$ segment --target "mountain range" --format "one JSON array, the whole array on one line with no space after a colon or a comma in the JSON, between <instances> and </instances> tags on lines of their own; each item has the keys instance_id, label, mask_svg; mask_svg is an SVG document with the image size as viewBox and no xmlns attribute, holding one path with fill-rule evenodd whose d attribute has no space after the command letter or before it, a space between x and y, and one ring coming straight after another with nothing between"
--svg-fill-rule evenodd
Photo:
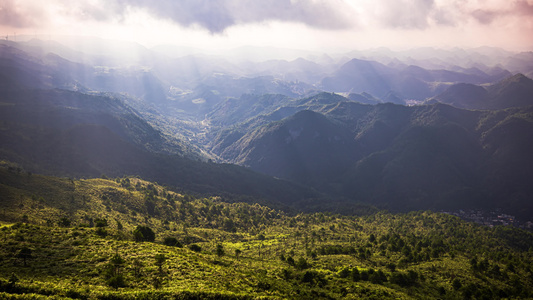
<instances>
[{"instance_id":1,"label":"mountain range","mask_svg":"<svg viewBox=\"0 0 533 300\"><path fill-rule=\"evenodd\" d=\"M383 50L348 54L336 58L310 55L288 61L280 59L255 61L208 55L169 56L169 49L153 49L121 44L99 48L87 41L86 50L70 48L57 43L33 40L19 43L4 41L0 42L0 159L16 163L28 171L58 176L87 177L135 175L190 192L221 195L300 209L337 209L362 203L396 211L478 208L491 209L502 208L524 219L533 217L533 141L533 103L532 58L530 54L482 49L466 52L457 50L445 52L420 50L417 57Z\"/></svg>"}]
</instances>

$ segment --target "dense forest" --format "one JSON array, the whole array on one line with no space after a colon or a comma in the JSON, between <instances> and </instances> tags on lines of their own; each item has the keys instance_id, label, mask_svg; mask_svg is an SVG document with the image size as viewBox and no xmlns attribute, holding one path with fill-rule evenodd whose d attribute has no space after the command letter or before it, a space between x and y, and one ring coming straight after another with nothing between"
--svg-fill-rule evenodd
<instances>
[{"instance_id":1,"label":"dense forest","mask_svg":"<svg viewBox=\"0 0 533 300\"><path fill-rule=\"evenodd\" d=\"M467 222L447 214L424 211L396 214L370 210L358 216L327 213L291 213L255 204L229 203L218 197L200 198L176 192L168 188L135 177L87 179L78 180L33 174L11 164L4 163L0 170L0 237L3 245L0 249L0 298L7 299L272 299L286 298L297 299L496 299L533 297L533 234L516 228L499 226L491 228Z\"/></svg>"}]
</instances>

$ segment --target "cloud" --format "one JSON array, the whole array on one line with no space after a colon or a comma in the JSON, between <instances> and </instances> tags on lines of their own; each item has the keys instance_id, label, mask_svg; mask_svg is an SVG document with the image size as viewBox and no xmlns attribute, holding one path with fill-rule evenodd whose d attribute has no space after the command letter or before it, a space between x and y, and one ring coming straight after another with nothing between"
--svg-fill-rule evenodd
<instances>
[{"instance_id":1,"label":"cloud","mask_svg":"<svg viewBox=\"0 0 533 300\"><path fill-rule=\"evenodd\" d=\"M533 4L529 4L529 0L515 0L515 1L504 6L500 7L493 7L476 9L471 11L470 14L473 18L481 24L485 25L489 25L499 19L508 18L518 19L523 17L527 18L531 18L533 15Z\"/></svg>"},{"instance_id":2,"label":"cloud","mask_svg":"<svg viewBox=\"0 0 533 300\"><path fill-rule=\"evenodd\" d=\"M139 9L147 12L154 17L169 20L183 27L199 26L214 34L223 33L228 27L252 23L259 23L273 21L300 23L310 27L324 29L342 29L351 28L354 22L346 12L350 7L340 0L329 1L323 0L236 0L182 0L178 1L170 0L115 0L104 2L108 9L107 18L116 15L125 15L130 9ZM94 18L100 18L104 16L100 10L94 10ZM86 14L91 14L91 10L85 10Z\"/></svg>"},{"instance_id":3,"label":"cloud","mask_svg":"<svg viewBox=\"0 0 533 300\"><path fill-rule=\"evenodd\" d=\"M350 12L351 7L342 0L177 0L79 0L50 0L39 2L32 0L0 0L0 24L15 27L39 26L57 18L67 18L73 21L94 21L98 22L119 21L125 20L132 11L142 11L157 19L163 19L184 27L198 27L203 28L213 34L218 34L233 26L276 21L302 24L309 27L330 30L352 28L355 23Z\"/></svg>"},{"instance_id":4,"label":"cloud","mask_svg":"<svg viewBox=\"0 0 533 300\"><path fill-rule=\"evenodd\" d=\"M491 24L496 18L500 17L502 13L494 11L478 9L473 11L472 11L471 15L480 23L486 25Z\"/></svg>"},{"instance_id":5,"label":"cloud","mask_svg":"<svg viewBox=\"0 0 533 300\"><path fill-rule=\"evenodd\" d=\"M516 20L521 18L533 16L533 2L530 0L515 0L509 1L491 0L395 0L374 0L365 7L365 13L373 15L374 21L372 24L386 28L394 29L424 30L434 27L459 27L464 26L472 21L483 26L488 26L497 20L505 18L510 18Z\"/></svg>"},{"instance_id":6,"label":"cloud","mask_svg":"<svg viewBox=\"0 0 533 300\"><path fill-rule=\"evenodd\" d=\"M32 26L36 25L35 18L41 17L41 12L36 9L32 9L31 6L12 0L0 0L0 25L3 25L15 28L23 28Z\"/></svg>"},{"instance_id":7,"label":"cloud","mask_svg":"<svg viewBox=\"0 0 533 300\"><path fill-rule=\"evenodd\" d=\"M430 16L435 6L434 0L402 0L392 1L383 0L375 2L383 8L377 16L384 26L392 28L419 29L424 29L428 27Z\"/></svg>"},{"instance_id":8,"label":"cloud","mask_svg":"<svg viewBox=\"0 0 533 300\"><path fill-rule=\"evenodd\" d=\"M528 16L533 16L533 1L530 5L529 1L525 0L520 0L522 1L517 1L514 8L516 13L521 15Z\"/></svg>"}]
</instances>

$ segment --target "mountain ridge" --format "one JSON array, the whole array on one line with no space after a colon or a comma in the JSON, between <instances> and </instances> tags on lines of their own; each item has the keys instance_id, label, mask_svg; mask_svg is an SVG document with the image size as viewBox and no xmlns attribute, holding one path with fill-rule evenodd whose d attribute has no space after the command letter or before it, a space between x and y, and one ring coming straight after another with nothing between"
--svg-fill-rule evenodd
<instances>
[{"instance_id":1,"label":"mountain ridge","mask_svg":"<svg viewBox=\"0 0 533 300\"><path fill-rule=\"evenodd\" d=\"M453 85L439 95L428 101L431 103L436 101L467 109L503 109L513 107L519 107L533 105L533 101L531 97L533 93L533 80L523 74L519 73L485 87L477 85L462 83Z\"/></svg>"},{"instance_id":2,"label":"mountain ridge","mask_svg":"<svg viewBox=\"0 0 533 300\"><path fill-rule=\"evenodd\" d=\"M296 149L306 149L305 156L315 158L308 161L306 169L299 166L301 158L291 160L290 144L303 141L298 139L303 132L321 132L314 129L320 121L296 122L302 116L311 112L301 111L288 118L258 127L227 147L221 156L233 162L249 166L253 169L275 176L302 183L311 183L323 191L378 205L385 205L394 210L459 208L459 206L498 206L501 200L514 189L526 194L533 192L525 187L529 181L531 160L526 153L531 149L530 143L518 142L529 140L532 131L531 106L498 111L475 111L463 110L442 104L408 107L391 104L365 105L351 102L347 98L344 106L337 103L334 107L327 101L313 115L325 120L329 117L328 125L318 126L324 128L336 128L328 135L341 137L345 143L329 149L327 142L303 143ZM511 209L525 217L531 213L524 197L519 196L521 200ZM325 172L316 166L329 161L337 161L334 168L337 172ZM516 134L506 136L507 142L497 133L510 130ZM356 110L347 110L348 104ZM488 121L493 117L500 121ZM516 160L522 163L510 163Z\"/></svg>"}]
</instances>

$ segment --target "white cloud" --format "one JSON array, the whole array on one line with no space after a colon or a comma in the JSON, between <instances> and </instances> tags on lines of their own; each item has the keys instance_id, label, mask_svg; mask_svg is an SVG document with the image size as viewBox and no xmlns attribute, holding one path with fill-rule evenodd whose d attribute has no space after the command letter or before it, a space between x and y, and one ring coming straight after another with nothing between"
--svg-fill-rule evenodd
<instances>
[{"instance_id":1,"label":"white cloud","mask_svg":"<svg viewBox=\"0 0 533 300\"><path fill-rule=\"evenodd\" d=\"M158 43L182 43L212 47L229 47L248 43L287 47L322 47L339 48L402 45L414 47L421 45L478 46L482 43L495 46L528 48L533 46L530 36L533 31L533 0L215 0L49 0L45 1L25 0L0 0L0 31L49 34L92 35L109 38L132 39L151 45Z\"/></svg>"},{"instance_id":2,"label":"white cloud","mask_svg":"<svg viewBox=\"0 0 533 300\"><path fill-rule=\"evenodd\" d=\"M333 30L352 27L352 22L344 12L347 6L340 0L271 0L266 1L248 0L182 0L178 1L170 0L109 0L104 2L66 1L62 3L71 3L72 11L76 11L81 18L92 18L96 20L104 20L114 17L127 15L128 9L143 9L155 18L165 19L184 27L199 26L214 34L218 34L233 26L272 21L279 21L304 24L311 27Z\"/></svg>"}]
</instances>

